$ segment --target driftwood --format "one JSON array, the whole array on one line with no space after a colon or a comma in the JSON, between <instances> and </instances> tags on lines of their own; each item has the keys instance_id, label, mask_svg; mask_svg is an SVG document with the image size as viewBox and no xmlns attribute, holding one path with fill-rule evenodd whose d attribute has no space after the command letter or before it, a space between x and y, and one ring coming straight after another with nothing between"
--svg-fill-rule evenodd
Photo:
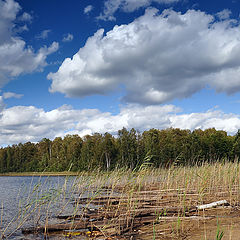
<instances>
[{"instance_id":1,"label":"driftwood","mask_svg":"<svg viewBox=\"0 0 240 240\"><path fill-rule=\"evenodd\" d=\"M74 222L72 223L58 224L42 226L38 227L34 227L26 228L22 229L22 233L25 234L41 233L54 232L66 230L75 229L86 229L88 228L88 224L84 222Z\"/></svg>"},{"instance_id":2,"label":"driftwood","mask_svg":"<svg viewBox=\"0 0 240 240\"><path fill-rule=\"evenodd\" d=\"M121 210L119 213L113 211L109 212L103 212L95 213L91 214L83 213L83 215L77 215L57 216L57 218L62 219L69 220L73 220L72 222L66 223L47 225L38 227L34 227L22 229L22 233L25 234L44 233L57 232L67 230L87 229L90 231L101 229L103 228L104 230L109 229L107 233L111 232L114 235L119 235L125 233L129 231L137 228L140 226L151 224L160 220L166 219L170 220L179 218L179 214L183 214L184 210L181 208L166 207L166 208L138 209L132 210L127 213ZM115 227L119 225L121 227ZM113 231L114 227L116 229Z\"/></svg>"},{"instance_id":3,"label":"driftwood","mask_svg":"<svg viewBox=\"0 0 240 240\"><path fill-rule=\"evenodd\" d=\"M22 229L23 234L45 233L87 229L89 231L98 231L98 236L132 236L138 234L138 229L145 225L154 224L160 224L166 221L176 221L186 219L204 221L213 218L214 216L199 216L199 210L225 205L229 205L227 201L224 200L202 205L197 205L198 201L198 194L192 190L185 193L183 189L170 189L167 191L163 190L141 191L135 193L130 197L122 194L121 196L111 196L107 195L89 198L78 198L73 201L74 204L82 205L81 212L77 214L73 215L56 216L57 219L64 220L64 223L54 224L50 224L43 226ZM97 208L93 210L87 208L88 204L94 204ZM184 196L184 202L181 200Z\"/></svg>"},{"instance_id":4,"label":"driftwood","mask_svg":"<svg viewBox=\"0 0 240 240\"><path fill-rule=\"evenodd\" d=\"M141 216L127 219L125 218L112 219L111 221L102 220L98 219L95 221L91 221L86 222L82 221L77 221L70 223L55 224L42 226L38 227L34 227L22 229L22 233L25 234L48 233L53 232L57 232L67 230L74 230L87 229L90 231L96 231L100 229L104 229L107 233L111 232L111 235L118 235L122 234L130 229L132 229L136 227L137 226L146 225L154 222L156 218L155 217L150 215L151 216Z\"/></svg>"},{"instance_id":5,"label":"driftwood","mask_svg":"<svg viewBox=\"0 0 240 240\"><path fill-rule=\"evenodd\" d=\"M218 201L207 204L197 206L197 210L202 210L210 208L213 208L219 206L229 206L229 203L225 200L220 200L222 201Z\"/></svg>"}]
</instances>

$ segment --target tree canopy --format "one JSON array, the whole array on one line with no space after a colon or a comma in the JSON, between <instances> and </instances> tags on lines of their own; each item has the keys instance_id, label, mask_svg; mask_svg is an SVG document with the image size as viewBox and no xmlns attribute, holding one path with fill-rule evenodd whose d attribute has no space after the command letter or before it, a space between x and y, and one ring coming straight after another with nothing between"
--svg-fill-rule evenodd
<instances>
[{"instance_id":1,"label":"tree canopy","mask_svg":"<svg viewBox=\"0 0 240 240\"><path fill-rule=\"evenodd\" d=\"M78 135L68 135L63 138L58 137L53 140L45 138L37 143L26 142L6 147L0 149L0 172L30 172L34 171L38 172L47 171L90 171L95 169L104 170L111 170L117 168L126 168L135 169L144 163L146 156L150 156L150 164L154 167L168 167L172 165L189 165L202 164L203 162L232 161L240 158L240 131L237 132L235 136L230 136L224 131L220 131L213 128L204 130L197 129L193 131L170 128L161 130L153 129L141 133L133 129L128 130L124 128L118 131L118 136L115 137L108 133L102 134L96 133L92 135L87 135L82 138Z\"/></svg>"}]
</instances>

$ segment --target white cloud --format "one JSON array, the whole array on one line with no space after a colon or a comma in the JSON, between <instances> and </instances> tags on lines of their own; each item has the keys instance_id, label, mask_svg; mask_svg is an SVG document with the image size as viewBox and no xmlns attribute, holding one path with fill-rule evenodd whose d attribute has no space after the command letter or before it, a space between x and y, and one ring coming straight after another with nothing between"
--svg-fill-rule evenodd
<instances>
[{"instance_id":1,"label":"white cloud","mask_svg":"<svg viewBox=\"0 0 240 240\"><path fill-rule=\"evenodd\" d=\"M47 47L45 46L41 48L35 53L31 46L27 46L24 40L17 36L17 33L21 31L28 30L27 25L18 26L17 21L17 16L20 12L21 8L19 4L13 0L5 0L7 1L0 0L0 40L0 87L7 83L10 79L24 73L29 73L34 71L39 70L46 65L46 59L48 55L52 53L58 49L58 43L54 42L51 46ZM31 16L27 13L23 13L20 20L23 21L28 22L31 20Z\"/></svg>"},{"instance_id":2,"label":"white cloud","mask_svg":"<svg viewBox=\"0 0 240 240\"><path fill-rule=\"evenodd\" d=\"M49 29L45 30L43 30L40 34L36 35L36 38L39 39L47 39L49 34L50 32L51 34L51 30Z\"/></svg>"},{"instance_id":3,"label":"white cloud","mask_svg":"<svg viewBox=\"0 0 240 240\"><path fill-rule=\"evenodd\" d=\"M221 11L216 14L219 19L221 20L225 20L229 18L231 14L231 11L229 9L225 9Z\"/></svg>"},{"instance_id":4,"label":"white cloud","mask_svg":"<svg viewBox=\"0 0 240 240\"><path fill-rule=\"evenodd\" d=\"M69 33L63 37L62 41L65 42L71 42L73 39L74 38L72 34Z\"/></svg>"},{"instance_id":5,"label":"white cloud","mask_svg":"<svg viewBox=\"0 0 240 240\"><path fill-rule=\"evenodd\" d=\"M46 59L48 55L58 50L58 43L53 42L51 46L47 47L45 46L39 49L37 53L34 53L32 49L26 46L25 41L15 38L11 42L0 45L0 88L9 80L9 77L15 77L23 73L29 73L34 71L45 66L46 64Z\"/></svg>"},{"instance_id":6,"label":"white cloud","mask_svg":"<svg viewBox=\"0 0 240 240\"><path fill-rule=\"evenodd\" d=\"M91 5L89 5L85 7L84 10L84 14L88 14L93 10L93 6Z\"/></svg>"},{"instance_id":7,"label":"white cloud","mask_svg":"<svg viewBox=\"0 0 240 240\"><path fill-rule=\"evenodd\" d=\"M8 0L4 1L0 0L0 10L1 8L0 15L0 33L1 31L0 38L0 45L10 41L12 36L12 32L15 26L14 25L14 21L16 18L17 13L19 12L21 8L19 4L13 0Z\"/></svg>"},{"instance_id":8,"label":"white cloud","mask_svg":"<svg viewBox=\"0 0 240 240\"><path fill-rule=\"evenodd\" d=\"M31 22L33 18L29 13L25 12L19 17L20 22L21 21L26 21Z\"/></svg>"},{"instance_id":9,"label":"white cloud","mask_svg":"<svg viewBox=\"0 0 240 240\"><path fill-rule=\"evenodd\" d=\"M218 21L213 16L200 11L190 10L184 14L170 10L166 10L159 15L157 9L148 9L144 15L127 25L116 26L104 35L104 31L101 29L88 39L86 43L72 58L66 58L56 73L49 73L48 78L52 80L50 92L60 92L70 97L82 97L95 94L106 94L123 86L126 91L125 101L146 104L160 104L178 98L186 98L199 91L206 86L210 86L218 91L230 94L240 91L240 24L227 19Z\"/></svg>"},{"instance_id":10,"label":"white cloud","mask_svg":"<svg viewBox=\"0 0 240 240\"><path fill-rule=\"evenodd\" d=\"M173 127L177 127L183 129L192 129L190 130L198 129L202 129L215 128L218 130L223 130L229 133L230 134L235 134L239 128L240 126L240 117L239 115L231 114L226 114L219 110L209 110L209 111L202 113L195 113L178 115L170 117L171 125Z\"/></svg>"},{"instance_id":11,"label":"white cloud","mask_svg":"<svg viewBox=\"0 0 240 240\"><path fill-rule=\"evenodd\" d=\"M0 116L1 118L1 113L6 106L4 102L3 96L0 96Z\"/></svg>"},{"instance_id":12,"label":"white cloud","mask_svg":"<svg viewBox=\"0 0 240 240\"><path fill-rule=\"evenodd\" d=\"M23 94L19 94L11 92L5 92L3 93L3 97L4 99L15 98L20 98L24 95Z\"/></svg>"},{"instance_id":13,"label":"white cloud","mask_svg":"<svg viewBox=\"0 0 240 240\"><path fill-rule=\"evenodd\" d=\"M83 136L87 134L92 134L96 132L103 133L108 132L117 136L117 131L125 127L129 129L133 127L141 131L147 130L152 128L163 129L170 127L194 130L199 128L204 129L215 127L218 130L224 130L231 134L235 134L240 127L240 115L226 114L219 110L211 110L202 113L182 114L178 108L172 105L156 106L157 105L143 107L139 105L134 105L130 104L121 108L119 114L115 115L108 112L102 112L96 109L73 110L70 106L65 106L46 112L42 109L31 106L17 106L10 108L6 108L2 110L0 120L0 145L12 144L22 142L31 141L35 142L40 140L45 137L52 139L58 136L64 136L67 134L79 134ZM0 97L0 104L2 101Z\"/></svg>"},{"instance_id":14,"label":"white cloud","mask_svg":"<svg viewBox=\"0 0 240 240\"><path fill-rule=\"evenodd\" d=\"M142 7L146 7L150 6L153 2L161 4L169 4L180 1L181 0L105 0L104 4L104 8L103 12L98 18L98 19L103 20L115 20L114 14L117 10L121 10L125 12L132 12Z\"/></svg>"}]
</instances>

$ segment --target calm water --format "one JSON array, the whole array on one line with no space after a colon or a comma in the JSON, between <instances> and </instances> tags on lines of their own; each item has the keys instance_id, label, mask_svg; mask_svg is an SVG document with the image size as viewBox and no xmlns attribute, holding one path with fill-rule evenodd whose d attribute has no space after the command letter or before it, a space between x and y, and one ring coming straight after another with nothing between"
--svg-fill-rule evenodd
<instances>
[{"instance_id":1,"label":"calm water","mask_svg":"<svg viewBox=\"0 0 240 240\"><path fill-rule=\"evenodd\" d=\"M42 236L36 237L38 236L22 236L20 228L24 227L28 227L38 223L43 224L46 220L46 216L49 216L49 222L58 221L52 216L60 214L68 214L73 210L70 201L74 198L73 193L73 188L76 184L76 177L65 177L61 176L47 177L4 177L0 177L0 207L1 215L0 213L1 232L5 231L3 235L8 236L16 227L16 226L23 223L18 231L14 232L8 239L43 239ZM63 213L60 211L65 205ZM2 233L0 233L0 238L1 240Z\"/></svg>"}]
</instances>

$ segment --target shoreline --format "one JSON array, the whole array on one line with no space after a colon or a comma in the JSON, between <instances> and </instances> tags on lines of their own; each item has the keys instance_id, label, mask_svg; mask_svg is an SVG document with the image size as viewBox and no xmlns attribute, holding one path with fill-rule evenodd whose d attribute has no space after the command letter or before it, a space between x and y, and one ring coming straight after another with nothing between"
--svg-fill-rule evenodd
<instances>
[{"instance_id":1,"label":"shoreline","mask_svg":"<svg viewBox=\"0 0 240 240\"><path fill-rule=\"evenodd\" d=\"M9 173L0 173L0 177L7 176L77 176L80 174L77 172L11 172Z\"/></svg>"},{"instance_id":2,"label":"shoreline","mask_svg":"<svg viewBox=\"0 0 240 240\"><path fill-rule=\"evenodd\" d=\"M110 172L91 172L91 175L86 172L79 172L79 177L63 178L44 178L44 184L33 184L37 178L29 182L32 188L25 188L27 198L25 202L21 200L19 211L26 221L16 230L16 236L35 238L47 236L56 239L64 237L69 238L77 236L89 239L112 239L116 238L120 240L132 238L145 240L158 239L166 240L171 239L187 240L198 239L216 239L216 236L224 236L224 238L238 239L240 232L240 184L239 180L240 168L240 162L220 163L189 167L178 167L166 169L159 169L145 168L138 172L118 170ZM6 173L2 175L19 176L68 176L78 174L78 172L38 172ZM56 192L52 184L48 184L48 180L57 182L59 187ZM26 179L16 178L17 181L9 181L14 183ZM8 234L8 224L4 231ZM15 227L12 220L10 226ZM66 179L70 181L68 185ZM12 198L15 199L15 193Z\"/></svg>"}]
</instances>

